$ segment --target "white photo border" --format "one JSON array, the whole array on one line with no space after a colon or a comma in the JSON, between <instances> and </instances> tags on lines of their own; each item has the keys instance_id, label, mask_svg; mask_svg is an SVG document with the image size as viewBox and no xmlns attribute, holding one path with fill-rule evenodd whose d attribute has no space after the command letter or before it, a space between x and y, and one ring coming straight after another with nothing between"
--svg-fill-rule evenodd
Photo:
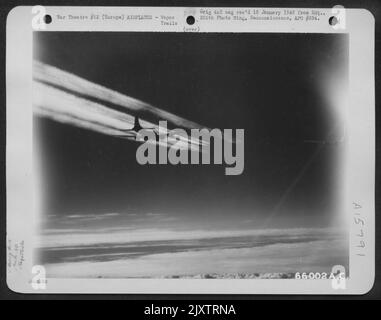
<instances>
[{"instance_id":1,"label":"white photo border","mask_svg":"<svg viewBox=\"0 0 381 320\"><path fill-rule=\"evenodd\" d=\"M197 15L200 8L162 7L45 7L46 13L52 16L53 20L44 31L91 31L180 32L309 33L345 33L349 35L349 92L347 122L349 142L346 158L344 200L347 210L346 222L350 231L350 277L346 282L346 290L334 289L331 280L301 280L199 279L47 279L45 290L36 290L33 286L33 253L35 245L35 230L39 218L37 214L39 205L35 200L33 159L32 126L32 66L33 46L32 7L22 6L12 9L7 18L6 67L6 113L7 147L6 164L7 190L7 236L8 256L13 254L11 246L15 243L23 247L19 265L7 265L7 284L12 291L23 293L72 293L197 294L364 294L370 291L374 284L375 272L375 120L374 38L375 22L373 15L365 9L345 9L345 29L334 29L328 22L328 17L332 16L333 9L319 9L327 19L302 23L280 21L252 21L244 23L233 21L197 21L196 27L187 25L185 17L189 14ZM169 14L174 15L179 23L175 26L165 26L151 21L139 20L123 24L116 21L91 22L78 20L69 22L55 19L57 14L85 15L91 12L100 12L112 15L122 11L129 14L150 14L154 15ZM366 246L361 252L364 256L358 256L359 232ZM364 223L359 231L358 214ZM355 209L355 204L362 206L359 210Z\"/></svg>"}]
</instances>

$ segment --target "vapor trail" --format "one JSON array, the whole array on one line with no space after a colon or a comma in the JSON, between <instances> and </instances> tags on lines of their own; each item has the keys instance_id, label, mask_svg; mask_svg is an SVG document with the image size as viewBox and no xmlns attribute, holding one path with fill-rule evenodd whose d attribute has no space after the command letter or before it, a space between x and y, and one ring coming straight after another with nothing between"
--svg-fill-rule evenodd
<instances>
[{"instance_id":1,"label":"vapor trail","mask_svg":"<svg viewBox=\"0 0 381 320\"><path fill-rule=\"evenodd\" d=\"M136 133L128 136L125 131L133 128L135 117L139 117L142 128L152 128L156 133L167 134L158 125L159 121L164 120L171 126L175 128L192 129L203 129L203 126L143 102L82 78L70 73L34 60L33 79L33 108L36 115L49 118L56 121L94 131L104 134L134 140L136 139ZM199 150L199 142L191 138L187 139L181 136L171 135L167 140L168 145L176 144L179 148ZM162 144L159 139L158 144Z\"/></svg>"}]
</instances>

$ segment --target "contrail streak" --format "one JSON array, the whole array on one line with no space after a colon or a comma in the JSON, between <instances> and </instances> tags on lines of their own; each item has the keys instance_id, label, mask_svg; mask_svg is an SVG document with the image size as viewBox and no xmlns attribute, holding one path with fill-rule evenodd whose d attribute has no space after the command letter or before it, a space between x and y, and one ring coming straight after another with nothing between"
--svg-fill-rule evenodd
<instances>
[{"instance_id":1,"label":"contrail streak","mask_svg":"<svg viewBox=\"0 0 381 320\"><path fill-rule=\"evenodd\" d=\"M158 108L152 106L146 103L89 81L70 73L34 60L33 79L33 105L35 114L42 117L46 117L59 122L98 132L103 134L135 140L137 134L126 135L125 131L133 127L135 117L138 117L143 128L151 128L158 134L168 134L168 129L165 133L162 128L157 125L160 120L165 120L170 126L187 130L194 129L201 129L205 127ZM166 147L176 143L177 147L199 151L199 145L205 143L191 138L185 138L179 135L172 135L167 138ZM163 144L160 140L151 143Z\"/></svg>"}]
</instances>

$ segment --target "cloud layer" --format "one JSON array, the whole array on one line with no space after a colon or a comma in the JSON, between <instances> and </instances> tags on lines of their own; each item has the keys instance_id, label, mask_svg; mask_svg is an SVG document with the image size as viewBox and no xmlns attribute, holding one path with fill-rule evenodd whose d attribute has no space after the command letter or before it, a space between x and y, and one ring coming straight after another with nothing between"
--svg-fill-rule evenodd
<instances>
[{"instance_id":1,"label":"cloud layer","mask_svg":"<svg viewBox=\"0 0 381 320\"><path fill-rule=\"evenodd\" d=\"M58 233L50 233L43 236L40 250L42 263L47 266L50 276L61 277L82 277L86 278L101 277L121 278L130 277L162 277L178 275L190 275L210 273L224 274L229 273L309 272L329 272L332 267L337 264L347 265L347 239L339 230L327 229L298 229L236 230L213 231L209 230L192 230L185 231L153 229L134 230L130 229L110 229L89 233L81 233L77 231L68 234Z\"/></svg>"}]
</instances>

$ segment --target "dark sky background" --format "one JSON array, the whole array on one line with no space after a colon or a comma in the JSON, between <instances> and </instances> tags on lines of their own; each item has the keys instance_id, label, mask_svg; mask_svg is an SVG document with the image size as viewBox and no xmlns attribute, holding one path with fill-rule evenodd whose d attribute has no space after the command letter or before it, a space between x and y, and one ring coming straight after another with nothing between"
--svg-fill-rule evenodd
<instances>
[{"instance_id":1,"label":"dark sky background","mask_svg":"<svg viewBox=\"0 0 381 320\"><path fill-rule=\"evenodd\" d=\"M307 227L328 226L337 212L337 169L342 148L341 144L327 144L322 147L304 140L319 140L338 135L338 122L319 86L322 69L333 73L338 81L345 81L347 61L347 39L345 35L322 34L207 34L175 33L35 32L35 59L57 67L211 128L245 128L245 169L241 176L225 176L223 165L168 165L140 166L135 159L137 143L104 135L35 117L35 139L42 151L42 166L44 173L44 189L47 194L44 211L47 215L100 214L110 212L139 214L157 213L178 219L178 224L209 228L288 227Z\"/></svg>"}]
</instances>

